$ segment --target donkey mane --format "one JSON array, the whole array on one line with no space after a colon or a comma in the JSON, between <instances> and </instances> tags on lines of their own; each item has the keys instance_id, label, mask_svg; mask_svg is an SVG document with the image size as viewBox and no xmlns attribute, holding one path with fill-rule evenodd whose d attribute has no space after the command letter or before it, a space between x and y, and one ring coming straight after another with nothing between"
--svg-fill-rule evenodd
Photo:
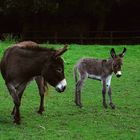
<instances>
[{"instance_id":1,"label":"donkey mane","mask_svg":"<svg viewBox=\"0 0 140 140\"><path fill-rule=\"evenodd\" d=\"M36 47L34 48L30 47L22 47L20 48L18 46L14 46L12 47L17 47L20 49L27 50L30 51L28 50L35 52L35 51L39 52L43 52L47 51L48 52L56 52L56 50L52 48Z\"/></svg>"},{"instance_id":2,"label":"donkey mane","mask_svg":"<svg viewBox=\"0 0 140 140\"><path fill-rule=\"evenodd\" d=\"M13 46L9 48L7 49L9 49L9 53L8 54L13 50L19 54L21 55L19 56L25 56L26 58L29 57L30 58L40 56L41 57L44 53L44 56L51 56L56 55L54 54L58 51L53 49L54 48L49 48L37 47L31 48L33 47L27 47L29 48L25 47Z\"/></svg>"}]
</instances>

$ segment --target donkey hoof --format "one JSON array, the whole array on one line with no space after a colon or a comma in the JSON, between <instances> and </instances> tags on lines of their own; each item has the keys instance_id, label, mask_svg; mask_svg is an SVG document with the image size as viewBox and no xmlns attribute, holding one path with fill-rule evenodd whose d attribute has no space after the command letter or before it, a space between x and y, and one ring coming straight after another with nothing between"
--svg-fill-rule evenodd
<instances>
[{"instance_id":1,"label":"donkey hoof","mask_svg":"<svg viewBox=\"0 0 140 140\"><path fill-rule=\"evenodd\" d=\"M76 106L79 106L81 109L83 107L81 103L76 103Z\"/></svg>"},{"instance_id":2,"label":"donkey hoof","mask_svg":"<svg viewBox=\"0 0 140 140\"><path fill-rule=\"evenodd\" d=\"M107 109L107 104L103 104L104 108Z\"/></svg>"},{"instance_id":3,"label":"donkey hoof","mask_svg":"<svg viewBox=\"0 0 140 140\"><path fill-rule=\"evenodd\" d=\"M20 116L14 116L13 119L14 119L13 122L14 123L19 125L20 123L20 119L21 121Z\"/></svg>"},{"instance_id":4,"label":"donkey hoof","mask_svg":"<svg viewBox=\"0 0 140 140\"><path fill-rule=\"evenodd\" d=\"M115 105L114 105L110 108L115 109Z\"/></svg>"},{"instance_id":5,"label":"donkey hoof","mask_svg":"<svg viewBox=\"0 0 140 140\"><path fill-rule=\"evenodd\" d=\"M42 115L44 110L44 107L43 107L39 108L39 110L37 112L37 113Z\"/></svg>"},{"instance_id":6,"label":"donkey hoof","mask_svg":"<svg viewBox=\"0 0 140 140\"><path fill-rule=\"evenodd\" d=\"M84 106L81 104L77 106L81 107L79 108L82 108Z\"/></svg>"},{"instance_id":7,"label":"donkey hoof","mask_svg":"<svg viewBox=\"0 0 140 140\"><path fill-rule=\"evenodd\" d=\"M19 125L20 125L20 120L14 120L13 123Z\"/></svg>"},{"instance_id":8,"label":"donkey hoof","mask_svg":"<svg viewBox=\"0 0 140 140\"><path fill-rule=\"evenodd\" d=\"M110 103L111 108L114 109L115 109L115 105L112 103Z\"/></svg>"},{"instance_id":9,"label":"donkey hoof","mask_svg":"<svg viewBox=\"0 0 140 140\"><path fill-rule=\"evenodd\" d=\"M42 111L38 110L40 111L37 111L38 114L42 115Z\"/></svg>"},{"instance_id":10,"label":"donkey hoof","mask_svg":"<svg viewBox=\"0 0 140 140\"><path fill-rule=\"evenodd\" d=\"M20 122L16 121L13 121L14 124L19 125L20 125Z\"/></svg>"},{"instance_id":11,"label":"donkey hoof","mask_svg":"<svg viewBox=\"0 0 140 140\"><path fill-rule=\"evenodd\" d=\"M42 110L38 110L37 113L41 115L43 114L43 111Z\"/></svg>"}]
</instances>

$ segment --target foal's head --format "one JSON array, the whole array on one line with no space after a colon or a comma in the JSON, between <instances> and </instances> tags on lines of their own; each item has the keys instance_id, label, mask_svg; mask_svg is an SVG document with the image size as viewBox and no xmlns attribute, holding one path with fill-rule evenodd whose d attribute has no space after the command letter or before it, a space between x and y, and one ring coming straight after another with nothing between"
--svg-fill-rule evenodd
<instances>
[{"instance_id":1,"label":"foal's head","mask_svg":"<svg viewBox=\"0 0 140 140\"><path fill-rule=\"evenodd\" d=\"M117 56L113 47L110 52L113 59L112 67L113 71L117 77L120 77L122 75L121 71L121 67L123 63L122 59L125 54L126 50L126 48L123 49L122 53L121 53L118 55Z\"/></svg>"},{"instance_id":2,"label":"foal's head","mask_svg":"<svg viewBox=\"0 0 140 140\"><path fill-rule=\"evenodd\" d=\"M49 61L50 62L45 64L43 74L45 79L48 83L54 87L55 87L58 92L63 92L65 89L67 84L66 81L64 73L64 64L63 60L60 56L67 50L67 46L65 46L65 47L61 49L56 51L51 57Z\"/></svg>"}]
</instances>

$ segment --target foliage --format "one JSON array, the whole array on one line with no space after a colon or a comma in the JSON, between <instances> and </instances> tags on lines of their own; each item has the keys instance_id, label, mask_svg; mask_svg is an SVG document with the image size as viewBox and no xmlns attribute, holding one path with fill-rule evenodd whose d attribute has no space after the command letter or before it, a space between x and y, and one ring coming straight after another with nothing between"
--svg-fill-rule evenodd
<instances>
[{"instance_id":1,"label":"foliage","mask_svg":"<svg viewBox=\"0 0 140 140\"><path fill-rule=\"evenodd\" d=\"M126 3L128 8L132 4L127 1L129 0L122 0L124 1L116 0L73 0L75 1L69 0L20 0L22 1L16 0L0 0L0 17L2 14L2 19L6 20L5 19L5 18L14 20L21 27L20 31L21 30L26 32L26 29L32 26L36 28L35 23L37 23L43 27L47 24L55 22L56 23L64 24L73 22L79 19L79 21L82 19L86 21L88 25L89 24L87 28L91 30L103 31L108 24L109 27L108 21L114 19L112 16L110 19L111 14L114 13L113 11L114 9L116 13L120 11L119 6L125 7ZM109 26L112 26L112 21L111 21L111 25ZM115 9L119 10L117 12ZM38 28L41 30L43 28ZM125 10L123 7L122 10L123 8L125 12ZM117 18L116 14L115 17ZM120 14L119 17L121 18ZM137 9L139 9L138 6ZM44 19L44 21L41 20ZM116 25L115 21L114 22Z\"/></svg>"},{"instance_id":2,"label":"foliage","mask_svg":"<svg viewBox=\"0 0 140 140\"><path fill-rule=\"evenodd\" d=\"M13 36L13 34L5 33L2 34L4 42L10 43L11 41L11 43L16 42L17 42L19 38L17 36Z\"/></svg>"},{"instance_id":3,"label":"foliage","mask_svg":"<svg viewBox=\"0 0 140 140\"><path fill-rule=\"evenodd\" d=\"M140 103L139 101L140 97L139 92L140 94L140 82L139 78L140 76L139 71L140 67L139 62L140 46L122 46L124 45L116 46L92 45L69 45L69 49L67 53L63 56L65 61L65 69L66 77L68 84L66 91L62 94L58 94L52 87L49 87L49 90L45 100L45 113L41 116L36 113L39 103L39 99L37 87L34 81L27 88L22 99L21 111L22 121L20 126L14 125L12 122L12 118L10 112L13 106L12 100L4 84L2 77L0 77L0 104L0 139L5 140L28 140L26 139L35 140L37 139L42 140L46 139L51 140L108 140L136 140L140 139ZM82 93L82 100L84 107L81 109L75 106L74 101L74 82L72 72L73 74L73 67L79 58L85 57L108 58L110 54L109 51L113 46L117 52L121 52L123 47L128 48L124 59L123 74L121 78L117 79L114 75L112 81L113 100L117 107L115 110L111 110L109 106L106 110L102 107L102 103L101 86L100 82L93 80L86 80ZM0 57L3 53L3 50L7 48L10 43L0 42ZM43 44L43 46L58 48L62 47L62 45L49 45Z\"/></svg>"},{"instance_id":4,"label":"foliage","mask_svg":"<svg viewBox=\"0 0 140 140\"><path fill-rule=\"evenodd\" d=\"M0 6L2 10L3 8L4 13L7 14L16 13L21 15L19 16L25 16L38 13L39 12L46 12L44 11L50 12L54 12L57 8L57 0L52 0L54 1L48 0L25 0L21 1L15 0L6 0L4 1L0 1L1 5L2 6Z\"/></svg>"},{"instance_id":5,"label":"foliage","mask_svg":"<svg viewBox=\"0 0 140 140\"><path fill-rule=\"evenodd\" d=\"M117 3L117 0L111 0L113 1L105 0L77 0L73 1L69 0L66 1L62 0L25 0L21 1L15 0L7 0L3 1L1 0L0 3L0 9L6 14L10 14L11 12L20 14L22 17L22 13L24 15L30 14L34 14L42 12L45 14L49 13L49 14L58 12L56 13L62 15L64 15L75 14L79 13L79 14L83 13L92 14L98 15L103 14L111 10L112 6L113 5ZM71 10L72 9L74 10Z\"/></svg>"}]
</instances>

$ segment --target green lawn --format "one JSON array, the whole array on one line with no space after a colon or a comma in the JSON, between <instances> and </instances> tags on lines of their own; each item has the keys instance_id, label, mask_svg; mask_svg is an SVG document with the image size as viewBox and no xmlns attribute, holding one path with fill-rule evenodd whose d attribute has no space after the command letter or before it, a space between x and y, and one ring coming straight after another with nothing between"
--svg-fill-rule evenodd
<instances>
[{"instance_id":1,"label":"green lawn","mask_svg":"<svg viewBox=\"0 0 140 140\"><path fill-rule=\"evenodd\" d=\"M73 45L69 45L69 50L65 53L63 57L65 62L65 72L68 85L66 91L61 94L57 93L53 88L54 87L49 87L49 92L45 98L45 113L41 116L36 113L39 105L39 98L38 91L35 81L31 82L25 91L22 99L21 112L21 125L17 125L13 124L11 115L10 114L13 107L13 103L4 82L0 74L0 140L140 140L140 45L122 45L118 46L96 45ZM74 101L74 88L73 71L73 67L79 58L83 57L87 57L108 58L110 54L110 50L113 46L118 53L122 51L123 47L127 48L126 54L124 58L123 73L121 78L117 78L113 75L112 84L113 100L116 106L116 110L112 110L109 106L108 109L104 109L102 105L101 84L99 81L91 80L86 81L82 91L82 102L84 107L81 109L75 106ZM5 48L6 48L11 44L7 42L0 42L0 56L2 56ZM64 45L47 45L50 47L59 48ZM43 46L48 46L44 44Z\"/></svg>"}]
</instances>

